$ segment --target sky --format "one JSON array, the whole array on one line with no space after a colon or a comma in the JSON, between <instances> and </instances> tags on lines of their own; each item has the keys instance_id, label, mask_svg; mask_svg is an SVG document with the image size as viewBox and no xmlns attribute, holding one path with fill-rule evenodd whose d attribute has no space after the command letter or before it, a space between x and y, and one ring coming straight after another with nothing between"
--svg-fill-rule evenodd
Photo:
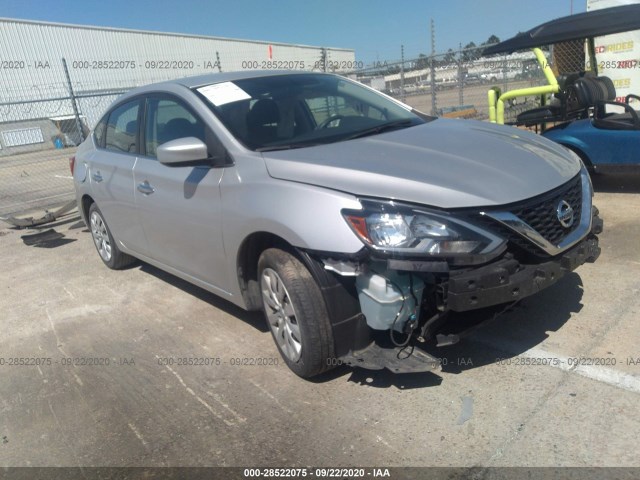
<instances>
[{"instance_id":1,"label":"sky","mask_svg":"<svg viewBox=\"0 0 640 480\"><path fill-rule=\"evenodd\" d=\"M404 45L406 59L431 52L430 19L435 21L436 52L442 52L472 42L480 44L494 34L502 40L554 18L585 11L587 0L324 0L154 0L58 0L51 2L28 0L0 0L0 17L194 34L355 49L356 60L368 62L400 59L400 46Z\"/></svg>"}]
</instances>

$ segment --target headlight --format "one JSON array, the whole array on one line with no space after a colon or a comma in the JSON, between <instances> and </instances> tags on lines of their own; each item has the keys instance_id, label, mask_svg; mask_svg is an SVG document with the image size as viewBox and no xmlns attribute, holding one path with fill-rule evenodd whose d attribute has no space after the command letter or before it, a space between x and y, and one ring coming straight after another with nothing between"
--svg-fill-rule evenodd
<instances>
[{"instance_id":1,"label":"headlight","mask_svg":"<svg viewBox=\"0 0 640 480\"><path fill-rule=\"evenodd\" d=\"M373 249L386 253L396 253L410 255L448 257L462 255L484 255L502 251L501 247L505 245L505 240L479 227L445 213L433 212L423 209L399 205L389 202L362 201L363 211L342 211L344 218L362 241Z\"/></svg>"}]
</instances>

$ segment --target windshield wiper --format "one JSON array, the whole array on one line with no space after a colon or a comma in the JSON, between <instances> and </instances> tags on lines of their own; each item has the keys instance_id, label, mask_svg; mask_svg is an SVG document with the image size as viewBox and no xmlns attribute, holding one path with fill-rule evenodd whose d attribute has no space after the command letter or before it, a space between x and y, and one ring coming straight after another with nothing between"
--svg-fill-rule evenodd
<instances>
[{"instance_id":1,"label":"windshield wiper","mask_svg":"<svg viewBox=\"0 0 640 480\"><path fill-rule=\"evenodd\" d=\"M403 119L381 124L361 131L347 137L343 140L349 140L359 138L376 134L386 131L405 126L409 126L412 122L412 119Z\"/></svg>"},{"instance_id":2,"label":"windshield wiper","mask_svg":"<svg viewBox=\"0 0 640 480\"><path fill-rule=\"evenodd\" d=\"M409 119L402 119L381 124L355 133L345 138L340 139L340 141L349 140L371 135L398 128L411 125L413 120ZM270 145L258 148L254 151L261 152L295 149L320 145L333 142L317 142L300 142L288 144L276 145Z\"/></svg>"},{"instance_id":3,"label":"windshield wiper","mask_svg":"<svg viewBox=\"0 0 640 480\"><path fill-rule=\"evenodd\" d=\"M260 152L267 152L272 151L294 149L308 147L319 145L322 143L314 142L299 142L297 143L287 144L266 146L257 148L255 151Z\"/></svg>"}]
</instances>

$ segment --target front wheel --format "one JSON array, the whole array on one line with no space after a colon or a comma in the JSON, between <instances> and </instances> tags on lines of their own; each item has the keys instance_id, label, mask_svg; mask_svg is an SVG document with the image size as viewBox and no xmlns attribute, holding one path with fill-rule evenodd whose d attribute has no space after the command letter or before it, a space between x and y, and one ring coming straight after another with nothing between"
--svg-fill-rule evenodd
<instances>
[{"instance_id":1,"label":"front wheel","mask_svg":"<svg viewBox=\"0 0 640 480\"><path fill-rule=\"evenodd\" d=\"M293 255L280 249L272 248L264 251L260 257L258 264L260 287L265 317L279 351L289 368L300 377L307 378L314 376L330 369L334 355L334 342L326 306L320 289L307 268Z\"/></svg>"}]
</instances>

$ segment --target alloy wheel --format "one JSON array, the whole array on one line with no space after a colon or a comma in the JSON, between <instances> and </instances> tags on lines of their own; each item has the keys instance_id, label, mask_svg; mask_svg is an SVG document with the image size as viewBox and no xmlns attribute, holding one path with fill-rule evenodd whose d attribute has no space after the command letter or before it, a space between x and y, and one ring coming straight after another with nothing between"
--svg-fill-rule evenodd
<instances>
[{"instance_id":1,"label":"alloy wheel","mask_svg":"<svg viewBox=\"0 0 640 480\"><path fill-rule=\"evenodd\" d=\"M268 322L278 345L285 356L292 362L296 362L300 359L302 351L302 346L300 328L294 308L291 302L291 298L281 278L276 271L270 268L265 268L262 273L261 280L261 288L264 306Z\"/></svg>"},{"instance_id":2,"label":"alloy wheel","mask_svg":"<svg viewBox=\"0 0 640 480\"><path fill-rule=\"evenodd\" d=\"M112 247L110 241L108 232L104 221L98 212L94 211L91 215L90 220L92 236L97 249L100 255L105 262L109 262L112 255Z\"/></svg>"}]
</instances>

